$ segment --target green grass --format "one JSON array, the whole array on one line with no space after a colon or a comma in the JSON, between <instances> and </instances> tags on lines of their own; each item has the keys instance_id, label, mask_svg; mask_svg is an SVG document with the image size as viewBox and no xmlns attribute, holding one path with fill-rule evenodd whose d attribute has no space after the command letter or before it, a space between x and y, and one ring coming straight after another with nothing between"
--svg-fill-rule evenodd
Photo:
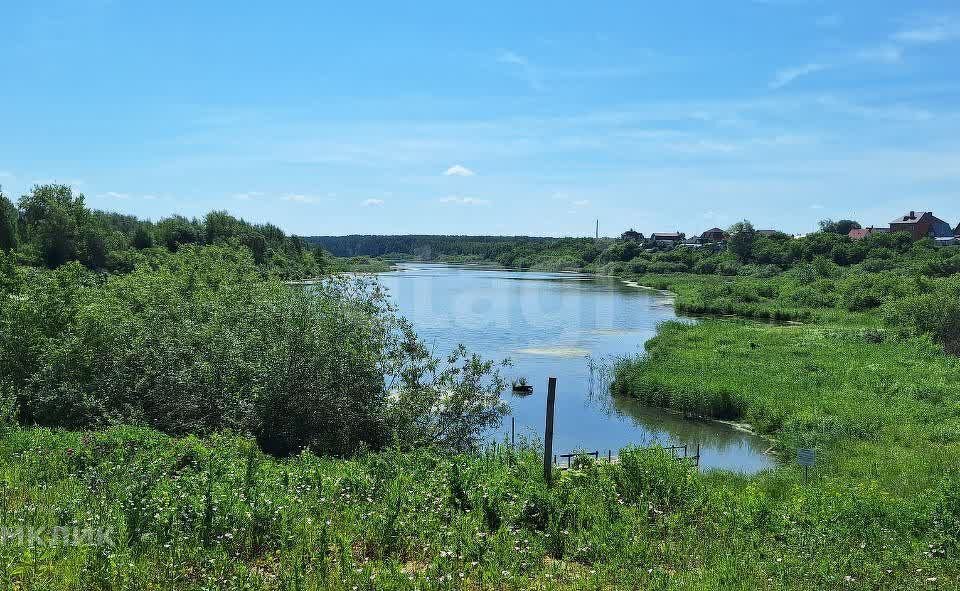
<instances>
[{"instance_id":1,"label":"green grass","mask_svg":"<svg viewBox=\"0 0 960 591\"><path fill-rule=\"evenodd\" d=\"M773 325L731 320L706 320L695 324L667 323L647 345L647 354L638 359L620 362L613 387L615 394L634 396L648 405L672 408L712 417L743 421L775 439L787 459L797 447L816 447L820 452L824 469L833 478L855 482L867 478L879 481L887 492L909 495L920 493L944 471L960 464L960 359L946 355L926 338L900 342L877 330L817 325Z\"/></svg>"},{"instance_id":2,"label":"green grass","mask_svg":"<svg viewBox=\"0 0 960 591\"><path fill-rule=\"evenodd\" d=\"M845 438L898 442L920 438L927 442L960 442L960 359L948 356L927 340L897 341L876 330L806 325L777 325L721 320L705 320L695 324L673 323L662 324L658 335L646 344L647 353L639 362L622 365L617 388L655 406L673 407L718 417L747 420L761 430L804 442L824 443Z\"/></svg>"},{"instance_id":3,"label":"green grass","mask_svg":"<svg viewBox=\"0 0 960 591\"><path fill-rule=\"evenodd\" d=\"M878 326L882 323L875 311L851 311L837 306L837 287L833 281L816 281L814 288L800 281L781 277L765 279L746 277L678 273L670 275L642 275L632 278L638 284L656 289L671 291L676 295L676 307L678 312L690 315L719 316L733 316L764 321L768 321L840 324L850 326Z\"/></svg>"},{"instance_id":4,"label":"green grass","mask_svg":"<svg viewBox=\"0 0 960 591\"><path fill-rule=\"evenodd\" d=\"M819 475L805 488L796 470L787 468L748 478L720 473L701 475L663 453L627 450L618 465L584 463L547 488L540 475L541 463L535 451L523 450L514 455L503 449L453 458L428 452L367 454L348 460L302 455L281 462L261 455L247 439L229 437L172 439L151 431L120 428L98 433L59 433L41 429L11 431L0 439L0 518L5 528L83 525L109 530L112 546L30 547L8 541L0 546L0 589L835 589L952 588L958 580L956 533L960 523L960 480L944 479L929 488L925 497L906 500L887 495L870 481L838 483Z\"/></svg>"}]
</instances>

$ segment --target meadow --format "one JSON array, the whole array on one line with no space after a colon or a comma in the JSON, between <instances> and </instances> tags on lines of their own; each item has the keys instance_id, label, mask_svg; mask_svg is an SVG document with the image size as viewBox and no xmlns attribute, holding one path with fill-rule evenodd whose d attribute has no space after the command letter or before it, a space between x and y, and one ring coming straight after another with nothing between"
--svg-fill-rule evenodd
<instances>
[{"instance_id":1,"label":"meadow","mask_svg":"<svg viewBox=\"0 0 960 591\"><path fill-rule=\"evenodd\" d=\"M885 340L884 331L836 326L782 325L729 320L704 320L696 324L667 323L647 345L643 358L623 360L617 368L613 387L614 395L634 396L649 405L680 410L695 415L744 422L776 440L776 447L788 461L798 447L815 448L820 452L820 471L844 477L881 480L885 490L915 494L940 474L954 469L960 458L960 359L945 354L926 339Z\"/></svg>"},{"instance_id":2,"label":"meadow","mask_svg":"<svg viewBox=\"0 0 960 591\"><path fill-rule=\"evenodd\" d=\"M726 473L700 473L663 452L625 449L616 465L582 460L547 487L536 447L503 445L468 454L386 450L343 460L304 453L281 461L262 454L252 439L226 435L174 438L146 429L118 427L96 432L59 432L46 429L9 429L0 439L0 507L6 540L0 547L0 585L6 589L856 589L955 588L958 575L957 534L960 523L960 479L955 472L942 474L921 496L891 496L873 479L844 479L817 473L807 485L798 469L786 467L748 478ZM57 528L89 528L106 536L100 543L55 544ZM16 531L39 531L45 543L17 542Z\"/></svg>"}]
</instances>

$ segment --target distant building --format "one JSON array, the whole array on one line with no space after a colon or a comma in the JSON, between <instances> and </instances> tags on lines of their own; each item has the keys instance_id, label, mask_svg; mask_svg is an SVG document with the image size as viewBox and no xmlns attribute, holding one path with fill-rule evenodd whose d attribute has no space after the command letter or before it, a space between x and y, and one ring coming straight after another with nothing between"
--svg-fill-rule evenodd
<instances>
[{"instance_id":1,"label":"distant building","mask_svg":"<svg viewBox=\"0 0 960 591\"><path fill-rule=\"evenodd\" d=\"M719 228L714 227L702 233L700 237L701 242L707 243L718 242L725 240L727 236L725 231Z\"/></svg>"},{"instance_id":2,"label":"distant building","mask_svg":"<svg viewBox=\"0 0 960 591\"><path fill-rule=\"evenodd\" d=\"M678 244L684 241L685 237L685 234L680 232L672 232L668 233L651 233L651 240L657 243L666 245L671 244Z\"/></svg>"},{"instance_id":3,"label":"distant building","mask_svg":"<svg viewBox=\"0 0 960 591\"><path fill-rule=\"evenodd\" d=\"M639 242L644 240L644 234L637 232L632 228L622 234L621 239L625 241L630 241Z\"/></svg>"},{"instance_id":4,"label":"distant building","mask_svg":"<svg viewBox=\"0 0 960 591\"><path fill-rule=\"evenodd\" d=\"M860 240L871 234L878 233L890 233L890 228L879 228L871 226L866 228L852 229L847 236L853 240Z\"/></svg>"},{"instance_id":5,"label":"distant building","mask_svg":"<svg viewBox=\"0 0 960 591\"><path fill-rule=\"evenodd\" d=\"M960 238L960 224L958 224L956 228L954 230L954 236L958 238Z\"/></svg>"},{"instance_id":6,"label":"distant building","mask_svg":"<svg viewBox=\"0 0 960 591\"><path fill-rule=\"evenodd\" d=\"M890 222L890 231L895 232L904 231L910 233L914 240L918 240L927 237L939 238L954 237L954 232L947 223L933 215L932 212L928 212L910 211L907 215L901 216Z\"/></svg>"}]
</instances>

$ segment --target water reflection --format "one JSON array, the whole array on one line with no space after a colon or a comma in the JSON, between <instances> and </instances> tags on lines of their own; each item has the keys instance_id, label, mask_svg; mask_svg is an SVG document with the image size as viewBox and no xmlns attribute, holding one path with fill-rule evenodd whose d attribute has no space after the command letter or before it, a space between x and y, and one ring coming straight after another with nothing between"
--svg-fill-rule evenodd
<instances>
[{"instance_id":1,"label":"water reflection","mask_svg":"<svg viewBox=\"0 0 960 591\"><path fill-rule=\"evenodd\" d=\"M764 453L771 447L771 442L764 438L753 435L732 425L715 421L685 418L681 413L646 406L633 398L611 395L610 388L617 358L591 359L587 360L590 376L588 394L586 404L607 415L633 424L639 433L643 433L648 437L638 445L686 446L692 454L699 444L701 456L701 468L723 468L751 472L775 465L774 458Z\"/></svg>"},{"instance_id":2,"label":"water reflection","mask_svg":"<svg viewBox=\"0 0 960 591\"><path fill-rule=\"evenodd\" d=\"M644 408L632 401L611 401L607 392L610 368L597 362L640 353L660 322L677 319L668 294L629 286L617 279L573 273L528 272L473 265L463 266L418 263L401 265L401 271L379 275L401 313L412 322L419 336L440 356L461 344L489 359L511 358L513 366L505 376L509 380L525 377L536 388L533 396L510 399L518 435L543 437L545 388L549 375L558 378L555 447L559 454L580 449L616 451L628 445L702 443L703 465L752 471L770 464L770 458L762 455L763 441L717 423L689 422L674 414ZM501 433L511 430L509 419Z\"/></svg>"}]
</instances>

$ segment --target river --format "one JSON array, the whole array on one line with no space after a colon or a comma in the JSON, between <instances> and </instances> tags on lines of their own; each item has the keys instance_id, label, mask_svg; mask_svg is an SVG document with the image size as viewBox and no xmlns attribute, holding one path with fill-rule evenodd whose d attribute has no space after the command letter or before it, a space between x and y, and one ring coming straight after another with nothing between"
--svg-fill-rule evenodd
<instances>
[{"instance_id":1,"label":"river","mask_svg":"<svg viewBox=\"0 0 960 591\"><path fill-rule=\"evenodd\" d=\"M701 467L753 472L774 465L772 458L762 453L770 442L722 423L687 420L671 412L641 406L632 399L611 398L608 392L611 362L618 356L641 353L645 341L655 335L658 322L676 319L671 298L666 294L626 285L620 280L583 274L506 270L488 266L400 263L396 271L378 275L402 314L411 321L419 336L442 357L460 343L489 359L510 359L513 365L503 372L509 380L524 377L536 388L534 394L523 398L505 394L512 407L518 437L542 438L547 377L554 376L558 379L554 449L559 454L582 450L616 453L626 445L688 445L691 454L700 443ZM500 432L509 433L511 423L508 416Z\"/></svg>"}]
</instances>

